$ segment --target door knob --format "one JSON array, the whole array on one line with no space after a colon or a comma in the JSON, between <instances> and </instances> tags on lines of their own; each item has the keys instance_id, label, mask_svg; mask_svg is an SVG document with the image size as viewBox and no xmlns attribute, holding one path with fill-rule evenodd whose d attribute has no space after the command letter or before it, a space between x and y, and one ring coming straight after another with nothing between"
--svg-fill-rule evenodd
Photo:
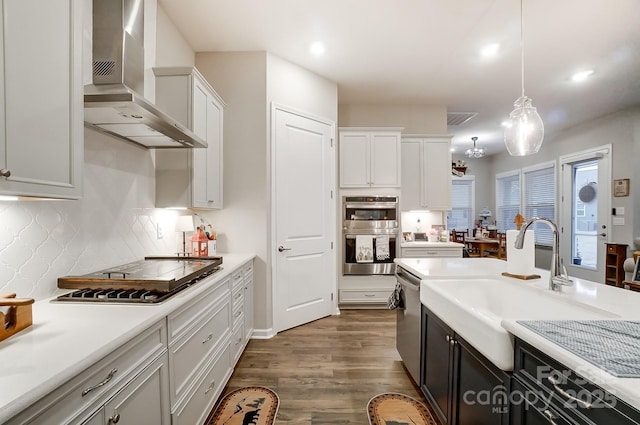
<instances>
[{"instance_id":1,"label":"door knob","mask_svg":"<svg viewBox=\"0 0 640 425\"><path fill-rule=\"evenodd\" d=\"M0 176L5 177L10 177L11 173L9 169L3 168L1 169L0 170Z\"/></svg>"},{"instance_id":2,"label":"door knob","mask_svg":"<svg viewBox=\"0 0 640 425\"><path fill-rule=\"evenodd\" d=\"M284 248L282 245L278 247L278 251L281 252L291 250L291 248Z\"/></svg>"}]
</instances>

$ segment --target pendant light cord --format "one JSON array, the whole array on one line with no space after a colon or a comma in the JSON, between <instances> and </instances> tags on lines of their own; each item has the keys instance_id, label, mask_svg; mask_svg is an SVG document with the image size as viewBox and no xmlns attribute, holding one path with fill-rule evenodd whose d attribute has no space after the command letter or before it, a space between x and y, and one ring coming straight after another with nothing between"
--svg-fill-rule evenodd
<instances>
[{"instance_id":1,"label":"pendant light cord","mask_svg":"<svg viewBox=\"0 0 640 425\"><path fill-rule=\"evenodd\" d=\"M524 34L523 25L523 0L521 0L520 3L521 8L520 12L521 12L520 16L521 24L521 35L520 33L521 41L520 43L521 47L521 77L522 97L526 96L525 95L524 82L524 37L523 32Z\"/></svg>"}]
</instances>

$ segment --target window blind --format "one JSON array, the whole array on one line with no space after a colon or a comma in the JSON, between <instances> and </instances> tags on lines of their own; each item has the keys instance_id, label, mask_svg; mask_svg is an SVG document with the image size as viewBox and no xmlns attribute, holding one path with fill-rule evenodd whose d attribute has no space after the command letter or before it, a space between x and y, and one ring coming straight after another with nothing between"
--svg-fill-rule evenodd
<instances>
[{"instance_id":1,"label":"window blind","mask_svg":"<svg viewBox=\"0 0 640 425\"><path fill-rule=\"evenodd\" d=\"M504 232L510 229L517 229L514 221L515 217L520 211L520 172L496 177L496 207L497 209L495 219L499 231Z\"/></svg>"},{"instance_id":2,"label":"window blind","mask_svg":"<svg viewBox=\"0 0 640 425\"><path fill-rule=\"evenodd\" d=\"M523 214L526 219L534 217L542 217L547 218L555 223L556 219L555 215L556 193L555 164L552 164L543 168L534 169L530 171L523 169ZM553 242L553 234L551 229L544 223L535 223L529 228L534 230L536 243L551 246Z\"/></svg>"},{"instance_id":3,"label":"window blind","mask_svg":"<svg viewBox=\"0 0 640 425\"><path fill-rule=\"evenodd\" d=\"M454 179L452 182L452 199L451 197L452 209L448 214L447 223L448 230L454 229L463 231L467 229L473 229L474 213L473 199L474 199L474 180L462 180Z\"/></svg>"}]
</instances>

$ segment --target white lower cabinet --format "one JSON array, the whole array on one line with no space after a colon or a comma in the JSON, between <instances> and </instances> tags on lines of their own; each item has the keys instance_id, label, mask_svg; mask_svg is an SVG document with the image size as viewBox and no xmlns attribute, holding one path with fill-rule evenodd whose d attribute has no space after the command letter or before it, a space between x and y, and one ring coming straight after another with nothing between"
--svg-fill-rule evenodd
<instances>
[{"instance_id":1,"label":"white lower cabinet","mask_svg":"<svg viewBox=\"0 0 640 425\"><path fill-rule=\"evenodd\" d=\"M170 425L168 390L168 357L165 351L161 356L148 366L100 409L87 421L82 421L83 425L99 424L104 425L118 424L129 425ZM150 406L157 406L151 409Z\"/></svg>"},{"instance_id":2,"label":"white lower cabinet","mask_svg":"<svg viewBox=\"0 0 640 425\"><path fill-rule=\"evenodd\" d=\"M222 351L217 353L205 366L204 371L197 376L195 381L193 390L172 409L172 425L191 425L203 423L222 391L232 372L230 354L230 348L228 343L220 347Z\"/></svg>"},{"instance_id":3,"label":"white lower cabinet","mask_svg":"<svg viewBox=\"0 0 640 425\"><path fill-rule=\"evenodd\" d=\"M32 425L65 424L109 424L105 407L120 396L127 398L126 412L132 417L137 417L139 410L147 412L149 405L140 401L152 398L156 401L157 411L153 416L161 419L160 421L120 422L130 424L148 424L169 425L168 384L168 371L166 357L166 330L165 321L163 320L137 336L42 399L8 422L9 424ZM108 414L114 413L112 408Z\"/></svg>"},{"instance_id":4,"label":"white lower cabinet","mask_svg":"<svg viewBox=\"0 0 640 425\"><path fill-rule=\"evenodd\" d=\"M157 323L133 338L99 361L8 421L6 425L110 425L114 424L139 425L193 425L202 423L221 394L253 330L253 297L252 292L253 260L231 270L231 275L216 282L216 274L197 284L211 286L192 302L179 307Z\"/></svg>"}]
</instances>

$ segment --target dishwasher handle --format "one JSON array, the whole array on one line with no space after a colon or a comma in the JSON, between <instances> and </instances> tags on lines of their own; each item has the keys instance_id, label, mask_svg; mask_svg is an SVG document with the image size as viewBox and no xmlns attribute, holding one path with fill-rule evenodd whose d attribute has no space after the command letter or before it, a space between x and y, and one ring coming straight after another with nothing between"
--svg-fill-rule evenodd
<instances>
[{"instance_id":1,"label":"dishwasher handle","mask_svg":"<svg viewBox=\"0 0 640 425\"><path fill-rule=\"evenodd\" d=\"M408 288L419 290L420 284L420 278L400 267L396 267L396 278L399 283Z\"/></svg>"}]
</instances>

